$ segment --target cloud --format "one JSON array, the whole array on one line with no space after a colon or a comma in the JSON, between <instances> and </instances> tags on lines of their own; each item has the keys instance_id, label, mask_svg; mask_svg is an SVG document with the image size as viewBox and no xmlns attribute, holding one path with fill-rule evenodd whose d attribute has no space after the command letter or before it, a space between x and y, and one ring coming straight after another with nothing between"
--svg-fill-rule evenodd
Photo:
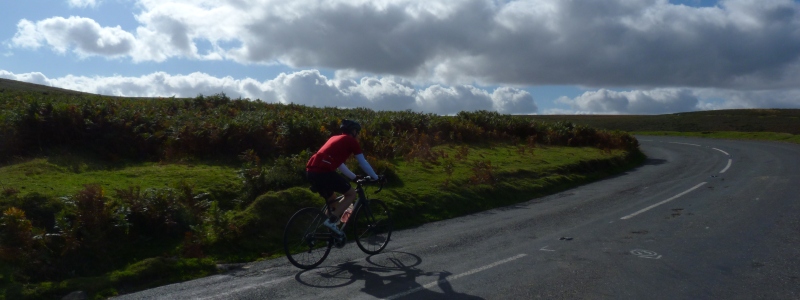
<instances>
[{"instance_id":1,"label":"cloud","mask_svg":"<svg viewBox=\"0 0 800 300\"><path fill-rule=\"evenodd\" d=\"M116 27L102 27L92 20L74 17L66 19L58 17L35 22L21 20L13 41L16 46L33 48L47 45L60 53L70 49L80 55L127 56L136 61L164 61L172 58L221 59L247 64L283 64L295 68L349 69L384 76L400 76L427 84L466 85L580 85L590 87L616 86L649 89L660 87L706 87L747 90L778 89L800 87L800 3L790 0L722 0L715 7L693 7L672 4L665 0L589 0L583 1L537 0L502 1L480 0L389 0L377 1L355 0L138 0L136 19L141 25L133 32L125 32ZM197 42L210 43L210 51L198 53ZM472 91L441 91L441 95L454 92L469 96Z\"/></svg>"},{"instance_id":2,"label":"cloud","mask_svg":"<svg viewBox=\"0 0 800 300\"><path fill-rule=\"evenodd\" d=\"M491 97L487 91L481 90L471 86L463 86L445 87L438 85L434 85L422 91L417 99L417 105L425 111L451 113L460 111L464 108L470 108L473 110L491 110L492 106Z\"/></svg>"},{"instance_id":3,"label":"cloud","mask_svg":"<svg viewBox=\"0 0 800 300\"><path fill-rule=\"evenodd\" d=\"M567 104L574 110L578 112L583 112L607 114L657 114L693 111L698 110L699 101L697 97L691 90L685 89L666 89L644 90L624 91L620 92L603 89L595 91L589 91L573 99L562 97L558 101L562 103Z\"/></svg>"},{"instance_id":4,"label":"cloud","mask_svg":"<svg viewBox=\"0 0 800 300\"><path fill-rule=\"evenodd\" d=\"M89 7L96 7L103 1L101 0L67 0L68 5L71 7L76 7L80 8Z\"/></svg>"},{"instance_id":5,"label":"cloud","mask_svg":"<svg viewBox=\"0 0 800 300\"><path fill-rule=\"evenodd\" d=\"M357 80L340 77L343 74L338 74L334 80L334 84L347 95L359 95L369 102L370 107L379 107L386 110L402 111L403 110L419 110L416 100L419 95L418 91L409 81L394 77L385 77L381 78L371 77L363 77Z\"/></svg>"},{"instance_id":6,"label":"cloud","mask_svg":"<svg viewBox=\"0 0 800 300\"><path fill-rule=\"evenodd\" d=\"M781 90L736 91L713 89L701 89L694 92L702 99L712 99L701 101L699 108L706 110L729 109L768 108L777 108L800 109L800 88ZM714 99L726 99L724 101Z\"/></svg>"},{"instance_id":7,"label":"cloud","mask_svg":"<svg viewBox=\"0 0 800 300\"><path fill-rule=\"evenodd\" d=\"M36 49L42 46L41 40L43 39L37 30L37 26L32 22L24 19L17 23L17 31L11 42L13 46Z\"/></svg>"},{"instance_id":8,"label":"cloud","mask_svg":"<svg viewBox=\"0 0 800 300\"><path fill-rule=\"evenodd\" d=\"M22 74L14 74L10 72L4 70L0 70L0 78L2 78L33 83L43 85L50 85L49 79L43 74L39 72L35 72Z\"/></svg>"},{"instance_id":9,"label":"cloud","mask_svg":"<svg viewBox=\"0 0 800 300\"><path fill-rule=\"evenodd\" d=\"M490 91L472 86L454 86L448 87L436 85L425 88L416 88L408 81L391 77L363 77L358 80L347 77L328 78L315 69L281 74L272 80L260 81L251 78L237 79L230 77L220 78L198 72L185 75L172 75L162 72L158 72L138 77L111 76L107 77L66 76L59 78L48 78L40 73L15 74L0 69L0 78L24 81L97 94L133 97L193 97L199 94L208 95L222 93L234 98L240 97L260 100L273 103L293 103L321 107L365 107L377 110L409 110L440 114L454 114L461 111L492 110L512 114L530 114L538 112L532 96L528 92L514 88L502 87Z\"/></svg>"},{"instance_id":10,"label":"cloud","mask_svg":"<svg viewBox=\"0 0 800 300\"><path fill-rule=\"evenodd\" d=\"M102 27L92 19L77 17L64 18L56 17L33 23L24 19L17 24L18 30L11 42L14 46L25 48L38 48L45 44L53 48L56 52L65 53L70 49L81 57L96 55L112 57L127 55L136 48L136 40L134 36L118 27Z\"/></svg>"},{"instance_id":11,"label":"cloud","mask_svg":"<svg viewBox=\"0 0 800 300\"><path fill-rule=\"evenodd\" d=\"M511 114L530 114L538 111L538 108L531 94L526 91L507 87L502 87L495 90L491 97L494 104L494 109L500 113Z\"/></svg>"}]
</instances>

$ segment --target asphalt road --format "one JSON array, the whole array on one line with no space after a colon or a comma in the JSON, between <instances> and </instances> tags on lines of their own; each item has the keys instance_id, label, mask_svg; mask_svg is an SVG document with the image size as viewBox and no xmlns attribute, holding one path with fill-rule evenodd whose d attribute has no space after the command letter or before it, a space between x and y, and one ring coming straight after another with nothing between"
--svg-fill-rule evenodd
<instances>
[{"instance_id":1,"label":"asphalt road","mask_svg":"<svg viewBox=\"0 0 800 300\"><path fill-rule=\"evenodd\" d=\"M353 243L333 251L321 267L306 272L295 268L284 258L244 265L223 274L126 295L122 299L500 299L800 299L800 145L766 142L656 137L638 137L648 158L646 164L619 176L521 204L396 232L385 253L371 256L361 253Z\"/></svg>"}]
</instances>

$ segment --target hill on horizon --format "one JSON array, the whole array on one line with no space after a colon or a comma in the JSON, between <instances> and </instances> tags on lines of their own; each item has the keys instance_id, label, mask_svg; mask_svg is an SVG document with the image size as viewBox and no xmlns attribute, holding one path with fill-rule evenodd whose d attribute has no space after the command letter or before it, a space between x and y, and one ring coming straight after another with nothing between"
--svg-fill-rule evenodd
<instances>
[{"instance_id":1,"label":"hill on horizon","mask_svg":"<svg viewBox=\"0 0 800 300\"><path fill-rule=\"evenodd\" d=\"M757 132L774 132L800 134L800 109L730 109L722 110L695 111L655 115L535 115L523 116L549 122L564 121L600 129L630 131L668 131L691 132L724 131ZM5 90L77 95L98 95L95 94L8 79L0 78L0 93ZM149 98L147 97L125 97L129 98ZM118 96L101 95L109 97L116 97Z\"/></svg>"},{"instance_id":2,"label":"hill on horizon","mask_svg":"<svg viewBox=\"0 0 800 300\"><path fill-rule=\"evenodd\" d=\"M45 93L64 94L81 95L97 95L94 94L83 92L60 88L44 85L20 81L2 78L0 78L0 93L4 90L16 91L40 92Z\"/></svg>"}]
</instances>

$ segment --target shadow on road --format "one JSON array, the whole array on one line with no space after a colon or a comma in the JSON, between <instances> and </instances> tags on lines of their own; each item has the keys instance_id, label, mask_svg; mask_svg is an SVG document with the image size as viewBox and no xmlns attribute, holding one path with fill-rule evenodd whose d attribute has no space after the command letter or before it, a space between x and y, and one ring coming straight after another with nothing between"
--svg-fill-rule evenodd
<instances>
[{"instance_id":1,"label":"shadow on road","mask_svg":"<svg viewBox=\"0 0 800 300\"><path fill-rule=\"evenodd\" d=\"M460 299L464 300L483 299L479 297L456 292L448 280L452 274L447 271L440 271L432 272L422 270L416 267L422 263L421 257L411 253L392 251L387 252L367 257L366 262L347 262L336 266L324 267L300 272L294 277L298 282L307 286L319 288L337 288L360 282L364 285L361 291L377 298L384 299ZM432 291L436 287L442 291Z\"/></svg>"}]
</instances>

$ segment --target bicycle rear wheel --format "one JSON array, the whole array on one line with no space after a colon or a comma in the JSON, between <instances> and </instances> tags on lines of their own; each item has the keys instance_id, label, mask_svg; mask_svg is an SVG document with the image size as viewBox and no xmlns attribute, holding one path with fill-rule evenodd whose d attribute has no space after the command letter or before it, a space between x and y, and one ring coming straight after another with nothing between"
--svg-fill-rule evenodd
<instances>
[{"instance_id":1,"label":"bicycle rear wheel","mask_svg":"<svg viewBox=\"0 0 800 300\"><path fill-rule=\"evenodd\" d=\"M390 240L393 227L393 223L388 208L385 203L380 200L374 199L361 206L355 214L355 218L353 226L353 230L356 242L359 248L364 252L368 254L376 254L382 251L387 245Z\"/></svg>"},{"instance_id":2,"label":"bicycle rear wheel","mask_svg":"<svg viewBox=\"0 0 800 300\"><path fill-rule=\"evenodd\" d=\"M309 207L297 211L290 219L285 228L284 233L283 242L285 253L289 261L298 268L305 269L311 269L322 263L328 255L331 249L332 243L332 235L329 229L322 224L328 218L318 209Z\"/></svg>"}]
</instances>

